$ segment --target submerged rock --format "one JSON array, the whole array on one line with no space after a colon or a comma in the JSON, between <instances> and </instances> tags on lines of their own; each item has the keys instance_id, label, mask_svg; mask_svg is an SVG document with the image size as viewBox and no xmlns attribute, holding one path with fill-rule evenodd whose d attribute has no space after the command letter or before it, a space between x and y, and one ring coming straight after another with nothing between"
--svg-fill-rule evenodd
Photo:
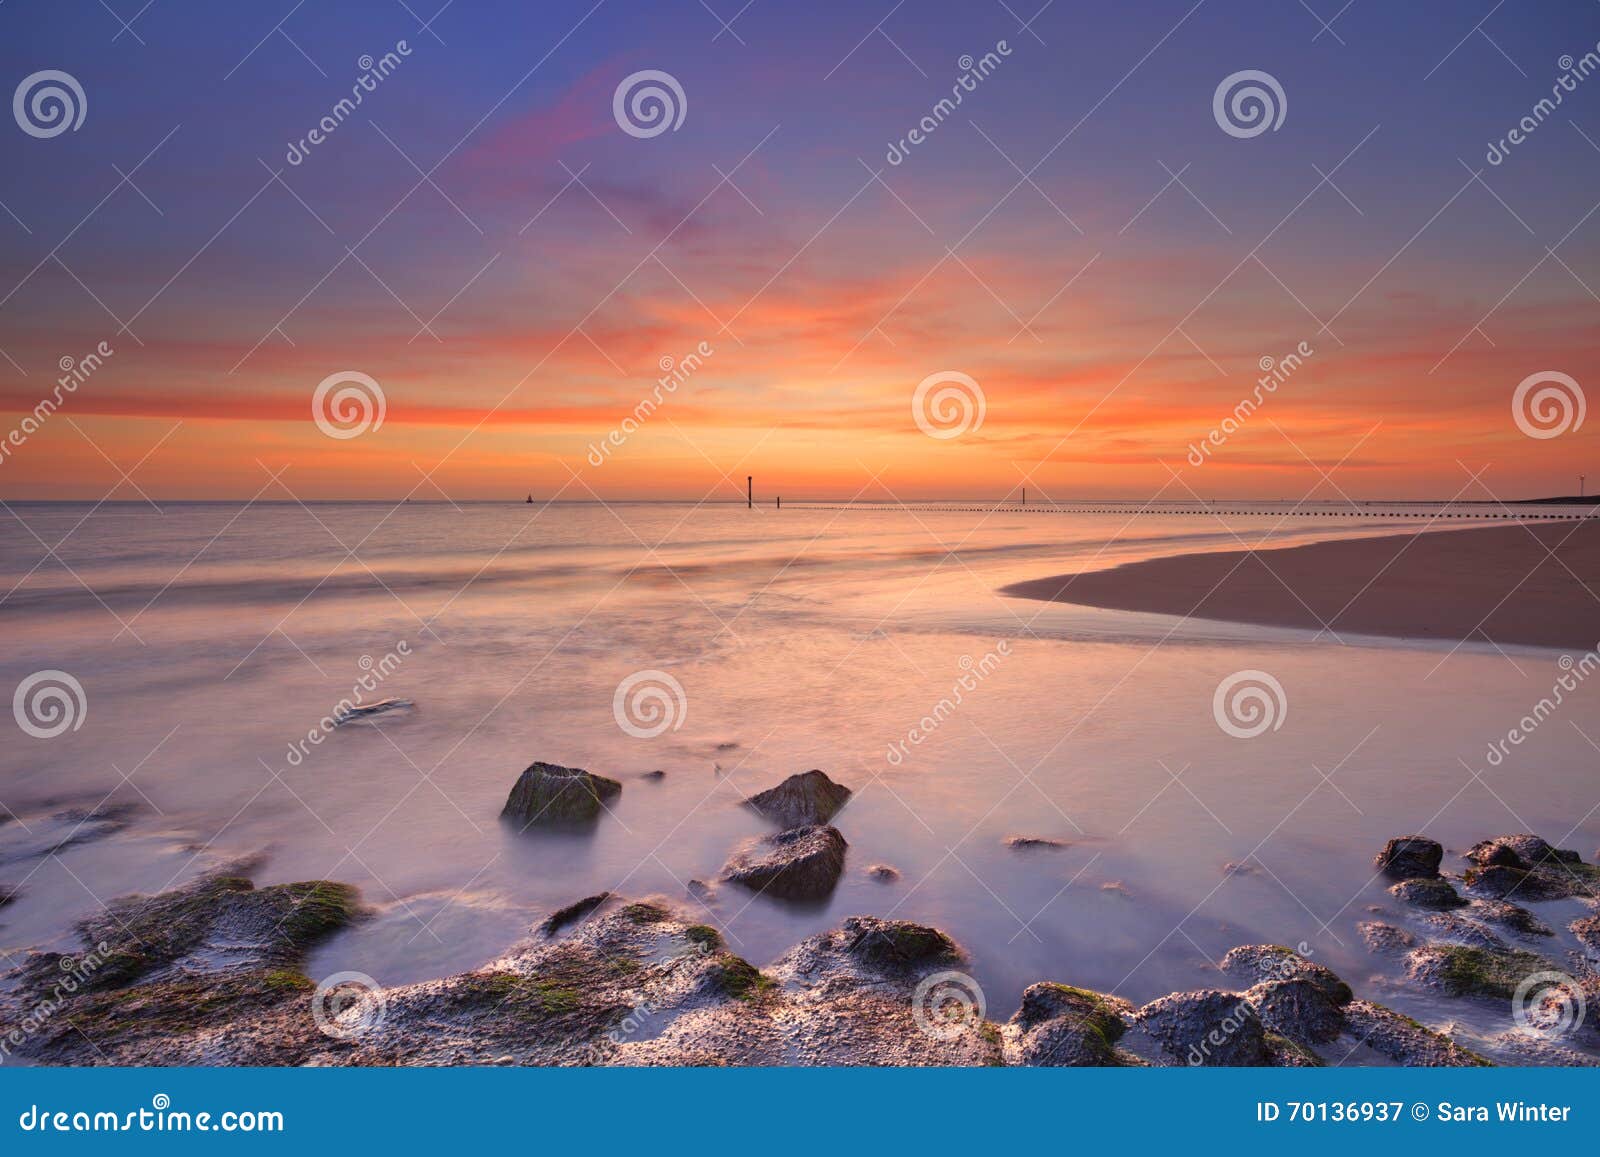
<instances>
[{"instance_id":1,"label":"submerged rock","mask_svg":"<svg viewBox=\"0 0 1600 1157\"><path fill-rule=\"evenodd\" d=\"M11 885L0 884L0 909L12 903L22 894L20 887Z\"/></svg>"},{"instance_id":2,"label":"submerged rock","mask_svg":"<svg viewBox=\"0 0 1600 1157\"><path fill-rule=\"evenodd\" d=\"M339 726L414 707L413 700L398 698L386 698L371 703L351 704L343 706L334 714L334 724Z\"/></svg>"},{"instance_id":3,"label":"submerged rock","mask_svg":"<svg viewBox=\"0 0 1600 1157\"><path fill-rule=\"evenodd\" d=\"M1586 955L1592 961L1600 961L1600 916L1589 916L1574 920L1569 926L1583 948Z\"/></svg>"},{"instance_id":4,"label":"submerged rock","mask_svg":"<svg viewBox=\"0 0 1600 1157\"><path fill-rule=\"evenodd\" d=\"M777 786L750 797L745 803L785 829L796 827L825 824L839 811L852 796L851 790L833 782L822 770L815 769L790 776Z\"/></svg>"},{"instance_id":5,"label":"submerged rock","mask_svg":"<svg viewBox=\"0 0 1600 1157\"><path fill-rule=\"evenodd\" d=\"M1521 950L1457 944L1429 944L1412 951L1406 958L1407 976L1426 987L1451 996L1467 996L1509 1001L1520 984L1534 973L1558 971L1553 963L1539 955Z\"/></svg>"},{"instance_id":6,"label":"submerged rock","mask_svg":"<svg viewBox=\"0 0 1600 1157\"><path fill-rule=\"evenodd\" d=\"M612 897L610 891L603 891L567 905L554 912L539 925L538 932L547 937L552 936L564 928L590 914Z\"/></svg>"},{"instance_id":7,"label":"submerged rock","mask_svg":"<svg viewBox=\"0 0 1600 1157\"><path fill-rule=\"evenodd\" d=\"M1034 1066L1118 1066L1140 1064L1137 1058L1116 1048L1134 1014L1134 1007L1126 1000L1057 983L1037 983L1024 990L1020 1009L1001 1031L1006 1064Z\"/></svg>"},{"instance_id":8,"label":"submerged rock","mask_svg":"<svg viewBox=\"0 0 1600 1157\"><path fill-rule=\"evenodd\" d=\"M1356 998L1344 1010L1347 1028L1356 1041L1402 1066L1453 1067L1481 1067L1491 1063L1483 1057L1458 1045L1447 1037L1431 1030L1412 1019L1385 1007Z\"/></svg>"},{"instance_id":9,"label":"submerged rock","mask_svg":"<svg viewBox=\"0 0 1600 1157\"><path fill-rule=\"evenodd\" d=\"M870 865L866 870L867 876L876 881L886 883L895 881L901 878L901 873L894 867L882 864Z\"/></svg>"},{"instance_id":10,"label":"submerged rock","mask_svg":"<svg viewBox=\"0 0 1600 1157\"><path fill-rule=\"evenodd\" d=\"M733 855L722 870L722 878L762 893L789 900L821 900L833 891L843 870L847 844L843 836L832 826L813 825L788 829L759 839Z\"/></svg>"},{"instance_id":11,"label":"submerged rock","mask_svg":"<svg viewBox=\"0 0 1600 1157\"><path fill-rule=\"evenodd\" d=\"M1600 898L1600 867L1583 863L1578 852L1555 848L1542 838L1529 834L1493 837L1472 846L1465 856L1475 865L1462 874L1470 895L1498 899L1514 898L1521 901L1534 902L1575 897Z\"/></svg>"},{"instance_id":12,"label":"submerged rock","mask_svg":"<svg viewBox=\"0 0 1600 1157\"><path fill-rule=\"evenodd\" d=\"M1405 902L1419 908L1439 911L1467 906L1468 901L1458 893L1450 882L1442 877L1435 876L1428 878L1421 877L1404 879L1388 888L1390 893Z\"/></svg>"},{"instance_id":13,"label":"submerged rock","mask_svg":"<svg viewBox=\"0 0 1600 1157\"><path fill-rule=\"evenodd\" d=\"M1050 850L1063 849L1068 846L1065 842L1051 838L1014 835L1008 837L1004 840L1005 846L1015 850L1028 850L1045 849Z\"/></svg>"},{"instance_id":14,"label":"submerged rock","mask_svg":"<svg viewBox=\"0 0 1600 1157\"><path fill-rule=\"evenodd\" d=\"M1438 842L1418 835L1391 838L1376 858L1375 867L1395 880L1438 877L1444 849Z\"/></svg>"},{"instance_id":15,"label":"submerged rock","mask_svg":"<svg viewBox=\"0 0 1600 1157\"><path fill-rule=\"evenodd\" d=\"M1357 930L1370 952L1387 956L1402 956L1421 943L1415 935L1396 926L1378 921L1363 921L1357 923Z\"/></svg>"},{"instance_id":16,"label":"submerged rock","mask_svg":"<svg viewBox=\"0 0 1600 1157\"><path fill-rule=\"evenodd\" d=\"M537 761L522 772L512 789L501 815L525 827L534 824L580 823L597 819L605 801L621 793L621 782L578 769Z\"/></svg>"}]
</instances>

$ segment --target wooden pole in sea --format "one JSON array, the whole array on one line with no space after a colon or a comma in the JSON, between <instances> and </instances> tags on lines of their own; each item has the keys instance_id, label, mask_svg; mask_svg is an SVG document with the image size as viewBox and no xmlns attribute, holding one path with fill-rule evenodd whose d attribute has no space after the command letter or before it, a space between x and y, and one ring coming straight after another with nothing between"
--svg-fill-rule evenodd
<instances>
[{"instance_id":1,"label":"wooden pole in sea","mask_svg":"<svg viewBox=\"0 0 1600 1157\"><path fill-rule=\"evenodd\" d=\"M753 476L747 476L747 509L753 508Z\"/></svg>"}]
</instances>

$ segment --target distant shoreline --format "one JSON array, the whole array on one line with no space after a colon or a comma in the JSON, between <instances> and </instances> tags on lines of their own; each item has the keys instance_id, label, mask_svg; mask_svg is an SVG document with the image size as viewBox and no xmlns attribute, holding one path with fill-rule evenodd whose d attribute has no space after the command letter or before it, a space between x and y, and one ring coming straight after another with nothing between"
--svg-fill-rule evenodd
<instances>
[{"instance_id":1,"label":"distant shoreline","mask_svg":"<svg viewBox=\"0 0 1600 1157\"><path fill-rule=\"evenodd\" d=\"M1404 638L1489 641L1497 644L1592 649L1600 640L1600 522L1582 521L1393 534L1263 550L1185 554L1137 562L1102 571L1029 580L1002 588L1001 594L1103 608L1265 625Z\"/></svg>"}]
</instances>

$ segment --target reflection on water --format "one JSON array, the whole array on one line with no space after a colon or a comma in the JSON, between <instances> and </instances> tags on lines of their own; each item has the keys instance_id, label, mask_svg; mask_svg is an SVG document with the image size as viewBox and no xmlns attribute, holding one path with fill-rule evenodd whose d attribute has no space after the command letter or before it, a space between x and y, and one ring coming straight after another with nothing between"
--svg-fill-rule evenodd
<instances>
[{"instance_id":1,"label":"reflection on water","mask_svg":"<svg viewBox=\"0 0 1600 1157\"><path fill-rule=\"evenodd\" d=\"M359 884L376 917L321 950L312 970L356 969L393 984L483 964L553 908L597 891L664 895L698 910L688 882L711 881L733 847L767 828L740 798L814 766L857 792L836 822L851 844L844 879L826 906L805 910L719 886L699 914L756 963L851 913L893 914L942 926L969 948L992 1013L1008 1016L1025 984L1051 978L1143 998L1216 980L1211 963L1240 942L1300 942L1362 989L1429 1019L1479 1015L1373 987L1387 966L1365 953L1353 924L1392 902L1370 868L1385 838L1424 829L1457 852L1491 833L1531 830L1590 856L1600 839L1592 802L1596 711L1586 689L1570 703L1573 726L1546 726L1497 769L1482 754L1552 683L1555 653L1349 639L1073 608L996 596L1007 582L1189 549L1234 549L1281 522L1276 512L1227 516L802 510L664 506L319 506L17 507L46 543L72 531L55 561L15 521L4 525L5 688L43 667L72 672L88 694L83 727L47 741L16 734L0 756L0 804L23 816L109 797L141 808L128 830L47 858L2 862L24 832L0 826L0 883L23 883L22 897L0 912L0 947L41 943L119 892L156 889L224 858L265 853L260 882L329 876ZM534 759L587 768L623 781L623 792L591 833L515 832L496 819L517 773ZM1284 726L1247 740L1225 734L1211 716L1215 686L1242 668L1271 672L1288 697ZM645 739L619 728L612 699L620 681L641 669L668 673L685 691L675 724ZM1414 522L1395 512L1283 521L1279 541L1377 532ZM324 728L350 698L412 700L407 709ZM1005 836L1062 840L1063 849L1008 849ZM974 681L970 670L1003 639L1006 655ZM879 862L901 872L887 884L865 873Z\"/></svg>"}]
</instances>

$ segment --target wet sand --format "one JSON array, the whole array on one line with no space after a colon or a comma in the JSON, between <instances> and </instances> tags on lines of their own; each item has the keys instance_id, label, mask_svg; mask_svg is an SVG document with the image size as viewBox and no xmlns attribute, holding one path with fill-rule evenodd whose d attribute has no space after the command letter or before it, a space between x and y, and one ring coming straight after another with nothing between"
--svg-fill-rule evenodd
<instances>
[{"instance_id":1,"label":"wet sand","mask_svg":"<svg viewBox=\"0 0 1600 1157\"><path fill-rule=\"evenodd\" d=\"M1280 549L1188 554L1133 563L1108 570L1025 581L1001 589L1003 594L1112 609L1358 634L1589 649L1600 643L1600 519L1438 531L1326 542Z\"/></svg>"}]
</instances>

